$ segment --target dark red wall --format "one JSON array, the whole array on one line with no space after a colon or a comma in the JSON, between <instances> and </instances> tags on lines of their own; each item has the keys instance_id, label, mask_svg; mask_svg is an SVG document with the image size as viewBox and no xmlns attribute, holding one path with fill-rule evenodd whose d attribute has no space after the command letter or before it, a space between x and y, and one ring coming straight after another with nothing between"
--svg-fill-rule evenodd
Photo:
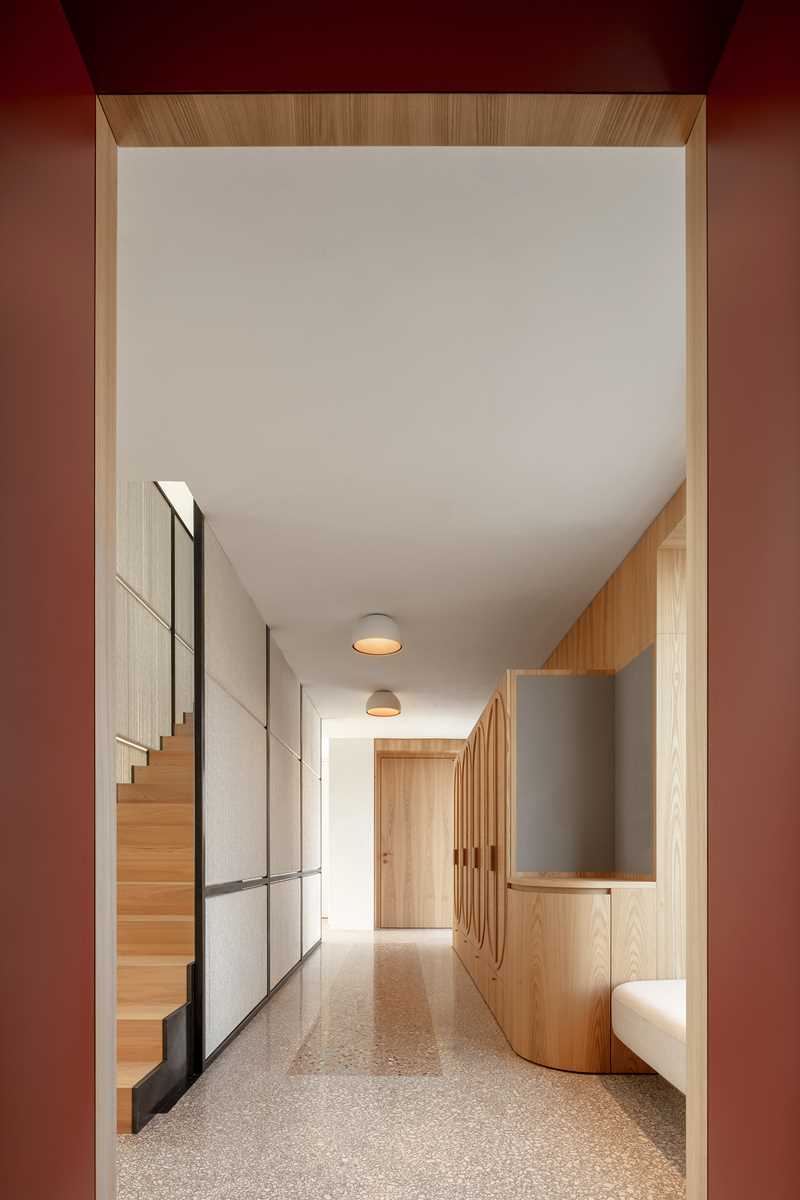
<instances>
[{"instance_id":1,"label":"dark red wall","mask_svg":"<svg viewBox=\"0 0 800 1200\"><path fill-rule=\"evenodd\" d=\"M800 1135L800 88L798 7L767 0L748 0L728 45L709 94L709 919L709 1200L787 1200L800 1192L797 1158Z\"/></svg>"},{"instance_id":2,"label":"dark red wall","mask_svg":"<svg viewBox=\"0 0 800 1200\"><path fill-rule=\"evenodd\" d=\"M93 941L94 673L94 407L93 386L94 188L94 94L75 44L56 0L0 5L0 134L3 176L0 182L2 376L0 380L0 560L4 564L0 589L0 729L2 736L0 823L0 911L2 915L0 1010L2 1049L0 1056L0 1193L16 1200L89 1200L94 1194L94 953Z\"/></svg>"},{"instance_id":3,"label":"dark red wall","mask_svg":"<svg viewBox=\"0 0 800 1200\"><path fill-rule=\"evenodd\" d=\"M383 0L205 0L63 0L98 92L223 91L672 91L705 92L741 0L455 0L405 0L401 5Z\"/></svg>"}]
</instances>

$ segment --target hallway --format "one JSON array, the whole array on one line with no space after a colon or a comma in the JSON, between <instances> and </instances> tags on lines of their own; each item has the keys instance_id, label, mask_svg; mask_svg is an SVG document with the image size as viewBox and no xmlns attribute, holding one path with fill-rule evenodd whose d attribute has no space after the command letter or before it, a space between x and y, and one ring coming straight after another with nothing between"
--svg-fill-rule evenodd
<instances>
[{"instance_id":1,"label":"hallway","mask_svg":"<svg viewBox=\"0 0 800 1200\"><path fill-rule=\"evenodd\" d=\"M601 1197L665 1200L684 1196L684 1097L656 1076L585 1076L542 1069L514 1055L451 946L450 930L327 934L322 945L171 1111L154 1119L139 1136L119 1139L119 1200L320 1200L491 1197L495 1200L594 1200Z\"/></svg>"}]
</instances>

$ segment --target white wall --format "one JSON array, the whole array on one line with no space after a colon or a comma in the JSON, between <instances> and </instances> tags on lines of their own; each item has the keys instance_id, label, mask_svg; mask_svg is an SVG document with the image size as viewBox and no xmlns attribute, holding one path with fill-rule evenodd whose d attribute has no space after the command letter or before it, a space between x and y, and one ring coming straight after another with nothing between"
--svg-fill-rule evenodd
<instances>
[{"instance_id":1,"label":"white wall","mask_svg":"<svg viewBox=\"0 0 800 1200\"><path fill-rule=\"evenodd\" d=\"M374 925L374 847L373 843L374 769L374 744L372 739L331 739L329 754L329 844L328 913L329 927L333 929L372 929Z\"/></svg>"}]
</instances>

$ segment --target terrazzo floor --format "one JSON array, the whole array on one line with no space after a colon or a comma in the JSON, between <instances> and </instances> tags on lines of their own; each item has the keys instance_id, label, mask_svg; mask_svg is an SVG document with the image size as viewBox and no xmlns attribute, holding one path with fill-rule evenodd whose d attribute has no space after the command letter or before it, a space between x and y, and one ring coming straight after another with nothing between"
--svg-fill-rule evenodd
<instances>
[{"instance_id":1,"label":"terrazzo floor","mask_svg":"<svg viewBox=\"0 0 800 1200\"><path fill-rule=\"evenodd\" d=\"M156 1118L138 1135L119 1138L119 1200L335 1200L358 1197L373 1200L610 1200L665 1200L684 1196L684 1096L655 1076L584 1076L541 1069L519 1058L512 1051L452 949L448 931L395 931L364 934L327 934L323 944L169 1113Z\"/></svg>"}]
</instances>

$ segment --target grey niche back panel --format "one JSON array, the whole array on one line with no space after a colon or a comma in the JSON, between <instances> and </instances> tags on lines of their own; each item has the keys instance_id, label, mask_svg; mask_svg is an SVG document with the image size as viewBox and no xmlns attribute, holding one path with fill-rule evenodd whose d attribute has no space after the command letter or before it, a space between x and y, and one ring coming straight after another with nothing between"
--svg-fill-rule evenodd
<instances>
[{"instance_id":1,"label":"grey niche back panel","mask_svg":"<svg viewBox=\"0 0 800 1200\"><path fill-rule=\"evenodd\" d=\"M516 682L516 870L536 872L609 872L614 866L613 813L614 807L614 678L609 676L520 675Z\"/></svg>"},{"instance_id":2,"label":"grey niche back panel","mask_svg":"<svg viewBox=\"0 0 800 1200\"><path fill-rule=\"evenodd\" d=\"M614 812L615 868L619 873L646 874L652 872L652 773L653 737L654 653L651 645L615 675L615 808Z\"/></svg>"}]
</instances>

